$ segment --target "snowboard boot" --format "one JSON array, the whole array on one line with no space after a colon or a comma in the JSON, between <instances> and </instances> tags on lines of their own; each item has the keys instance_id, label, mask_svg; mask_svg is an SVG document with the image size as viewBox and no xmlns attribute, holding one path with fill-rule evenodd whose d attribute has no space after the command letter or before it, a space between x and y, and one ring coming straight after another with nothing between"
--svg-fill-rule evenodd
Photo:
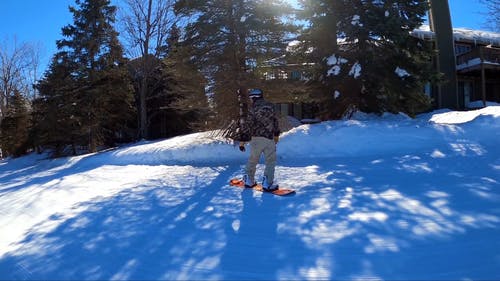
<instances>
[{"instance_id":1,"label":"snowboard boot","mask_svg":"<svg viewBox=\"0 0 500 281\"><path fill-rule=\"evenodd\" d=\"M277 184L273 184L272 182L268 182L268 180L266 176L263 176L262 181L262 186L264 191L267 192L271 192L277 190L279 188Z\"/></svg>"},{"instance_id":2,"label":"snowboard boot","mask_svg":"<svg viewBox=\"0 0 500 281\"><path fill-rule=\"evenodd\" d=\"M251 180L249 176L245 174L243 177L243 181L244 181L245 188L252 188L256 186L256 184L252 179Z\"/></svg>"}]
</instances>

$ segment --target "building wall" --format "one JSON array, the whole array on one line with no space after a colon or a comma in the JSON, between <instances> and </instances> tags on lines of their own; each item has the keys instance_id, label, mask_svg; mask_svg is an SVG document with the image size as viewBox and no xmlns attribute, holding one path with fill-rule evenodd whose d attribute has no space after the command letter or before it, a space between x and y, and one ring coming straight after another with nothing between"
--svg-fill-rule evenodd
<instances>
[{"instance_id":1,"label":"building wall","mask_svg":"<svg viewBox=\"0 0 500 281\"><path fill-rule=\"evenodd\" d=\"M483 44L479 44L471 42L464 42L456 41L455 44L457 56L458 90L460 108L470 108L469 103L476 101L483 101L500 102L500 48L487 47ZM483 78L485 87L485 94L483 98Z\"/></svg>"}]
</instances>

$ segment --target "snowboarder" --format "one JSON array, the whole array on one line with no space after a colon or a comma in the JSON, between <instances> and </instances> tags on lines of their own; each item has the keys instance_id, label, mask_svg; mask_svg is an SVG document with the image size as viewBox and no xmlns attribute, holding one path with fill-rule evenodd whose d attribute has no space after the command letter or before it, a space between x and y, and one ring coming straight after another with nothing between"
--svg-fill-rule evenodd
<instances>
[{"instance_id":1,"label":"snowboarder","mask_svg":"<svg viewBox=\"0 0 500 281\"><path fill-rule=\"evenodd\" d=\"M278 189L278 185L274 183L274 177L276 162L276 145L279 141L280 129L274 105L263 98L263 91L260 89L249 89L248 94L251 101L251 108L249 109L247 121L243 129L244 133L251 136L250 145L250 155L246 167L246 173L243 178L246 187L252 187L256 185L255 179L256 167L261 155L264 154L265 164L265 168L264 175L262 179L262 185L265 191L272 191ZM245 152L245 146L246 142L240 141L239 146L240 150Z\"/></svg>"}]
</instances>

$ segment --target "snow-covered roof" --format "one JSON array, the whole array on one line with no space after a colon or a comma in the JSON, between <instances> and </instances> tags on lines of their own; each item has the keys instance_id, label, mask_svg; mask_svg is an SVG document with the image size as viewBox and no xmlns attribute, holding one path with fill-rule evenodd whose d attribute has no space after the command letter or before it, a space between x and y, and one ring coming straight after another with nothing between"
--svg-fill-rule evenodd
<instances>
[{"instance_id":1,"label":"snow-covered roof","mask_svg":"<svg viewBox=\"0 0 500 281\"><path fill-rule=\"evenodd\" d=\"M493 32L487 31L476 30L465 28L453 28L454 41L465 42L471 42L475 44L480 44L500 46L500 33ZM420 28L416 29L411 34L420 38L425 38L434 39L434 32L430 30L429 25L422 25Z\"/></svg>"}]
</instances>

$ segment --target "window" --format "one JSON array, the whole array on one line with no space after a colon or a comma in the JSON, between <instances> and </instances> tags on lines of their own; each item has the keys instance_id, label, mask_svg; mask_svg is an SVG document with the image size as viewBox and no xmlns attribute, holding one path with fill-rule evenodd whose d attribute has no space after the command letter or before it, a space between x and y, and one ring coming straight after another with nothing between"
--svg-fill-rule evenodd
<instances>
[{"instance_id":1,"label":"window","mask_svg":"<svg viewBox=\"0 0 500 281\"><path fill-rule=\"evenodd\" d=\"M276 79L274 72L265 72L264 75L264 79L267 80L272 80Z\"/></svg>"},{"instance_id":2,"label":"window","mask_svg":"<svg viewBox=\"0 0 500 281\"><path fill-rule=\"evenodd\" d=\"M281 71L281 69L278 73L278 79L288 79L288 73L284 71Z\"/></svg>"},{"instance_id":3,"label":"window","mask_svg":"<svg viewBox=\"0 0 500 281\"><path fill-rule=\"evenodd\" d=\"M432 95L432 87L430 82L427 82L424 87L424 93L429 97L433 96Z\"/></svg>"},{"instance_id":4,"label":"window","mask_svg":"<svg viewBox=\"0 0 500 281\"><path fill-rule=\"evenodd\" d=\"M291 72L291 79L296 80L300 80L302 76L300 71L295 71L297 70Z\"/></svg>"},{"instance_id":5,"label":"window","mask_svg":"<svg viewBox=\"0 0 500 281\"><path fill-rule=\"evenodd\" d=\"M471 51L472 47L470 45L462 44L455 44L455 55L458 56L466 53Z\"/></svg>"}]
</instances>

